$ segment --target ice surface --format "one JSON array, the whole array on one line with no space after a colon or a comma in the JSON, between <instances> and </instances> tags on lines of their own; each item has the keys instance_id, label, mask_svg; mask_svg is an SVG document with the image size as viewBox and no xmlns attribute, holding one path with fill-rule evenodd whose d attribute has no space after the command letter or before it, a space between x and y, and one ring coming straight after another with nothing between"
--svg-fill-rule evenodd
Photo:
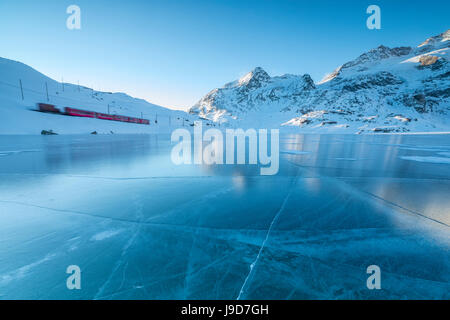
<instances>
[{"instance_id":1,"label":"ice surface","mask_svg":"<svg viewBox=\"0 0 450 320\"><path fill-rule=\"evenodd\" d=\"M423 162L439 163L446 164L450 164L450 158L445 157L425 156L403 156L402 159L407 160Z\"/></svg>"},{"instance_id":2,"label":"ice surface","mask_svg":"<svg viewBox=\"0 0 450 320\"><path fill-rule=\"evenodd\" d=\"M295 135L282 136L280 150L293 150L300 154L280 153L280 173L275 176L259 176L258 166L173 166L170 160L169 136L141 135L77 136L0 136L0 164L0 299L253 299L399 299L450 298L450 164L404 160L403 157L446 157L441 152L450 152L450 135L399 135L367 136ZM77 264L82 269L82 290L66 289L66 267ZM366 268L374 264L380 266L382 273L382 290L368 290Z\"/></svg>"}]
</instances>

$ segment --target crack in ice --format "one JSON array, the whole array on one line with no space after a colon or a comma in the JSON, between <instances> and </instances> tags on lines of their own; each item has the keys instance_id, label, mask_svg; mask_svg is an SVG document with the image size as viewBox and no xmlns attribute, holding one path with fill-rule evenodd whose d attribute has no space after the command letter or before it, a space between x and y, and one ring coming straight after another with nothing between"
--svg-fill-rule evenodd
<instances>
[{"instance_id":1,"label":"crack in ice","mask_svg":"<svg viewBox=\"0 0 450 320\"><path fill-rule=\"evenodd\" d=\"M122 281L120 286L118 290L121 290L125 281L126 276L125 275L126 269L128 265L128 262L124 260L127 253L130 248L134 243L139 234L141 228L141 224L137 224L133 233L133 235L123 248L120 258L116 263L105 283L100 287L95 296L93 300L98 300L103 294L103 293L107 288L113 278L114 275L125 262L126 264L122 276ZM134 202L137 206L138 217L142 217L143 213L143 209L142 204L139 198L134 198Z\"/></svg>"},{"instance_id":2,"label":"crack in ice","mask_svg":"<svg viewBox=\"0 0 450 320\"><path fill-rule=\"evenodd\" d=\"M280 215L284 209L293 191L297 181L297 176L296 176L288 193L284 199L282 204L280 208L276 214L275 215L267 231L266 236L253 263L251 263L249 272L246 278L245 279L238 296L236 300L240 300L242 296L245 292L246 287L248 282L253 275L253 271L264 249L270 235L271 231L273 227L277 221Z\"/></svg>"},{"instance_id":3,"label":"crack in ice","mask_svg":"<svg viewBox=\"0 0 450 320\"><path fill-rule=\"evenodd\" d=\"M376 195L370 192L362 191L360 191L380 201L386 202L387 204L405 211L411 214L416 215L429 220L437 223L447 227L450 227L449 225L444 222L441 221L425 215L413 210L409 209L405 207L390 201L382 197Z\"/></svg>"},{"instance_id":4,"label":"crack in ice","mask_svg":"<svg viewBox=\"0 0 450 320\"><path fill-rule=\"evenodd\" d=\"M384 206L394 210L399 209L405 211L410 214L420 217L447 227L450 227L449 225L442 221L438 220L416 211L412 210L381 197L374 194L373 193L358 189L347 182L341 177L337 178L329 176L321 175L320 174L315 178L320 179L318 178L326 179L341 187L344 186L348 189L352 191L354 195L358 195L365 198L372 198L377 201ZM293 165L306 171L304 168L307 167L301 165L294 162L288 161Z\"/></svg>"}]
</instances>

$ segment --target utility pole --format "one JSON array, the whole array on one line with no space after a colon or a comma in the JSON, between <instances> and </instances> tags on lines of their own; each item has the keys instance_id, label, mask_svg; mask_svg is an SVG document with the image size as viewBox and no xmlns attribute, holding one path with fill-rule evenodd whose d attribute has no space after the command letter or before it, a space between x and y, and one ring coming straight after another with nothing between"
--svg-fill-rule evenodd
<instances>
[{"instance_id":1,"label":"utility pole","mask_svg":"<svg viewBox=\"0 0 450 320\"><path fill-rule=\"evenodd\" d=\"M46 92L47 97L47 101L49 101L48 88L47 82L45 82Z\"/></svg>"},{"instance_id":2,"label":"utility pole","mask_svg":"<svg viewBox=\"0 0 450 320\"><path fill-rule=\"evenodd\" d=\"M24 100L24 96L23 91L22 83L21 79L19 79L21 92L22 100Z\"/></svg>"}]
</instances>

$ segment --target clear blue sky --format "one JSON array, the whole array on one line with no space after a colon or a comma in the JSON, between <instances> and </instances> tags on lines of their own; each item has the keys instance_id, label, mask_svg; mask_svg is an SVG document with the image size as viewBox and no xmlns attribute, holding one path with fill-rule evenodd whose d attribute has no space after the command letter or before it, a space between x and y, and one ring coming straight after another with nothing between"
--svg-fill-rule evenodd
<instances>
[{"instance_id":1,"label":"clear blue sky","mask_svg":"<svg viewBox=\"0 0 450 320\"><path fill-rule=\"evenodd\" d=\"M0 56L23 62L55 79L75 83L79 80L81 84L105 91L121 91L157 104L174 108L188 108L209 91L241 76L256 66L261 66L272 75L309 73L316 82L341 64L380 44L389 46L416 45L428 37L445 31L449 27L450 0L390 0L386 1L344 0L340 1L302 0L164 0L155 1L79 0L39 1L1 0L0 5ZM371 4L380 5L382 17L382 30L367 30L366 25L366 8ZM71 31L66 28L66 7L76 3L81 9L82 30Z\"/></svg>"}]
</instances>

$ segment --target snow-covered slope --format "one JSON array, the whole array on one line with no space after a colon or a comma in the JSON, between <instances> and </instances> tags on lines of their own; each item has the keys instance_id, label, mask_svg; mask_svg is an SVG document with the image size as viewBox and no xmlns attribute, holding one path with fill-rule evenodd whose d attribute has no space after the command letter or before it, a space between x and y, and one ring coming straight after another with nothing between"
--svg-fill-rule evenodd
<instances>
[{"instance_id":1,"label":"snow-covered slope","mask_svg":"<svg viewBox=\"0 0 450 320\"><path fill-rule=\"evenodd\" d=\"M380 46L339 67L316 85L308 74L300 76L290 75L271 77L262 69L258 67L240 79L210 92L190 109L190 113L205 118L225 123L233 127L279 127L302 132L424 132L450 131L450 68L449 61L450 29L440 35L430 38L416 48L406 47L391 48Z\"/></svg>"},{"instance_id":2,"label":"snow-covered slope","mask_svg":"<svg viewBox=\"0 0 450 320\"><path fill-rule=\"evenodd\" d=\"M174 128L189 125L196 117L181 111L176 111L152 104L144 100L133 98L123 93L98 92L86 87L70 84L63 84L53 80L32 68L22 63L6 59L0 57L0 134L39 134L43 130L52 130L59 134L91 133L95 131L99 133L136 133L171 132ZM70 107L99 112L123 115L134 117L142 117L150 120L150 126L146 125L73 117L35 112L36 104L41 102L53 104L60 108ZM23 100L20 86L22 82L23 94Z\"/></svg>"}]
</instances>

